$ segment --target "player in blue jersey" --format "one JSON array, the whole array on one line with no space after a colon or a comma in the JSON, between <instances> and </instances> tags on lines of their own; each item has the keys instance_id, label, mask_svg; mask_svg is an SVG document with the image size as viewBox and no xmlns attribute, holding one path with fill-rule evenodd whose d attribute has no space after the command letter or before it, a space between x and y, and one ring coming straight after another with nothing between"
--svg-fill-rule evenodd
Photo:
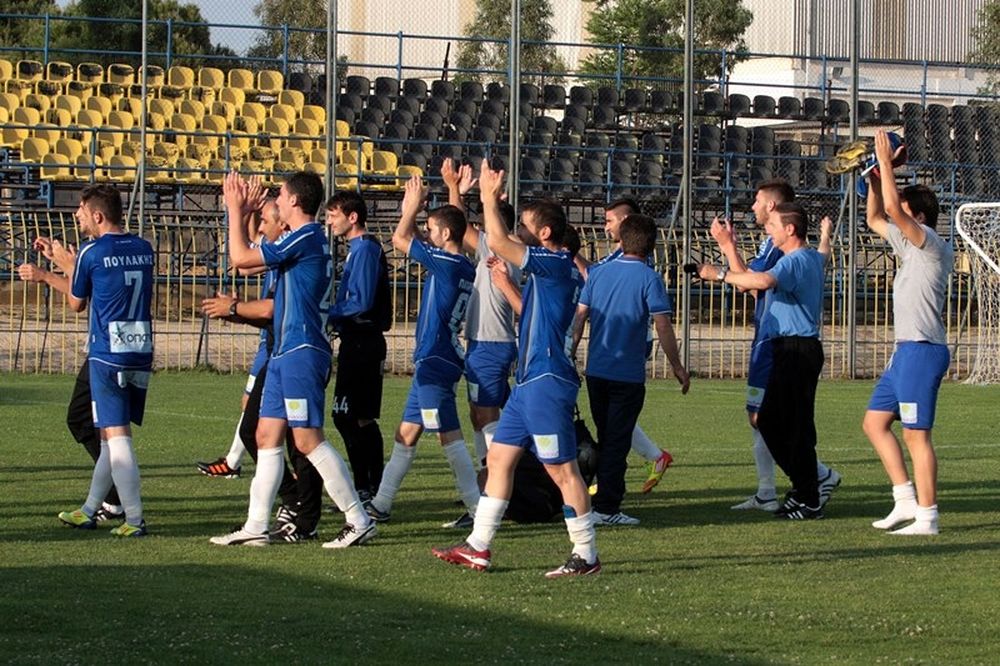
<instances>
[{"instance_id":1,"label":"player in blue jersey","mask_svg":"<svg viewBox=\"0 0 1000 666\"><path fill-rule=\"evenodd\" d=\"M579 385L576 369L566 353L566 342L580 288L571 254L563 249L566 219L562 209L554 202L536 201L523 207L517 241L507 235L498 208L505 173L492 170L485 159L480 168L480 189L488 247L501 258L521 267L528 275L519 327L518 364L513 391L504 409L487 460L488 475L484 495L480 500L471 535L462 543L431 551L442 560L482 571L491 565L491 544L505 512L511 493L514 467L525 449L530 449L543 464L563 495L564 515L574 550L565 564L545 574L551 578L599 573L601 567L598 556L589 498L576 461L576 441L573 416Z\"/></svg>"},{"instance_id":2,"label":"player in blue jersey","mask_svg":"<svg viewBox=\"0 0 1000 666\"><path fill-rule=\"evenodd\" d=\"M893 282L893 303L895 348L891 359L873 391L863 422L863 429L879 456L892 484L894 507L886 517L872 523L874 528L889 530L913 519L911 524L890 533L898 535L933 535L939 532L936 494L937 460L932 441L938 390L950 363L945 326L942 316L946 302L949 276L954 260L952 247L935 231L940 204L933 192L924 185L912 185L899 192L893 174L893 152L888 135L880 129L875 138L875 150L880 173L873 171L867 201L867 223L870 229L889 242L900 263ZM899 442L890 427L896 419L901 421L904 441L913 463L913 483L910 478Z\"/></svg>"},{"instance_id":3,"label":"player in blue jersey","mask_svg":"<svg viewBox=\"0 0 1000 666\"><path fill-rule=\"evenodd\" d=\"M792 489L775 513L776 518L795 520L823 518L816 455L816 433L814 417L816 387L825 356L819 338L822 322L822 314L825 256L808 246L807 237L808 218L802 206L794 201L775 205L764 228L783 256L766 272L734 272L716 266L700 265L699 274L703 279L720 280L742 289L768 290L759 335L771 341L772 363L756 423L774 460L792 481Z\"/></svg>"},{"instance_id":4,"label":"player in blue jersey","mask_svg":"<svg viewBox=\"0 0 1000 666\"><path fill-rule=\"evenodd\" d=\"M456 404L456 388L464 370L464 350L459 339L475 277L475 267L460 251L466 227L465 215L457 208L448 204L428 212L426 241L417 231L417 216L425 201L427 191L419 177L414 176L406 183L400 219L392 238L394 247L427 269L427 279L422 295L415 334L416 344L413 356L415 371L401 421L395 433L394 447L376 495L367 507L374 520L383 521L389 518L393 501L412 463L420 436L425 430L436 432L455 479L457 490L469 513L475 513L480 493L472 460L462 435Z\"/></svg>"},{"instance_id":5,"label":"player in blue jersey","mask_svg":"<svg viewBox=\"0 0 1000 666\"><path fill-rule=\"evenodd\" d=\"M140 492L140 475L132 444L131 423L142 424L148 383L152 368L153 340L151 313L154 255L149 242L123 231L121 196L112 185L92 185L84 188L76 215L82 230L91 229L94 239L81 247L72 266L63 266L69 278L68 304L74 311L81 312L89 307L88 355L93 422L100 432L101 450L94 469L87 499L80 509L60 513L59 518L64 524L92 530L96 524L95 516L113 483L119 492L126 521L112 531L115 536L138 537L147 534Z\"/></svg>"},{"instance_id":6,"label":"player in blue jersey","mask_svg":"<svg viewBox=\"0 0 1000 666\"><path fill-rule=\"evenodd\" d=\"M378 421L381 409L384 367L387 350L384 334L392 325L392 309L387 260L379 240L366 232L367 208L360 195L352 191L343 190L335 193L326 203L326 221L335 236L347 240L348 251L334 301L329 312L328 327L339 340L336 379L332 412L334 424L344 440L359 497L365 502L372 498L380 486L384 464L384 444Z\"/></svg>"},{"instance_id":7,"label":"player in blue jersey","mask_svg":"<svg viewBox=\"0 0 1000 666\"><path fill-rule=\"evenodd\" d=\"M596 266L616 259L622 255L619 228L626 216L642 213L638 202L628 196L606 204L604 208L605 231L609 239L615 243L614 249L611 253L592 264L577 253L575 261L582 274L586 277L591 266ZM649 464L649 471L641 489L642 494L650 492L660 483L665 472L673 462L673 455L653 442L637 423L631 434L631 450L647 460ZM653 350L652 328L647 326L647 354L651 354ZM647 261L652 268L654 265L654 258L651 253ZM590 489L592 496L598 488L596 483Z\"/></svg>"},{"instance_id":8,"label":"player in blue jersey","mask_svg":"<svg viewBox=\"0 0 1000 666\"><path fill-rule=\"evenodd\" d=\"M732 506L733 510L757 510L775 513L779 508L775 478L775 462L757 425L757 415L764 397L772 366L772 349L770 340L761 334L760 323L764 312L765 294L758 290L752 290L755 306L753 323L754 332L748 369L746 407L753 443L753 452L758 481L757 491L747 499ZM758 248L757 255L746 264L738 251L733 225L715 218L710 230L727 262L729 271L736 273L749 272L762 273L771 269L782 256L781 250L776 247L770 235L766 236ZM779 204L795 201L795 191L785 180L775 179L758 184L752 208L756 225L764 229ZM841 481L840 474L817 460L817 473L824 505ZM825 217L821 225L820 252L826 256L830 255L830 219Z\"/></svg>"},{"instance_id":9,"label":"player in blue jersey","mask_svg":"<svg viewBox=\"0 0 1000 666\"><path fill-rule=\"evenodd\" d=\"M689 387L689 375L681 362L670 318L672 304L659 274L647 265L647 259L655 248L656 232L655 222L650 217L634 214L626 217L618 231L622 252L614 259L591 267L577 309L574 325L572 355L574 359L588 319L590 323L586 378L592 416L597 429L601 450L597 465L597 491L593 499L594 523L601 525L638 525L639 520L622 512L621 505L625 492L626 459L631 445L631 435L644 401L646 370L646 341L650 317L657 331L660 343L685 394Z\"/></svg>"},{"instance_id":10,"label":"player in blue jersey","mask_svg":"<svg viewBox=\"0 0 1000 666\"><path fill-rule=\"evenodd\" d=\"M325 229L314 219L323 201L322 181L315 174L304 172L293 173L282 186L276 202L280 217L291 232L278 243L251 247L243 220L259 205L248 198L248 186L235 171L224 180L224 194L228 215L230 261L236 269L278 268L274 302L274 345L264 384L256 438L259 449L246 522L230 534L210 539L217 545L266 545L268 541L268 518L284 473L282 445L287 427L292 429L295 444L319 472L325 487L347 520L335 539L322 545L331 548L342 548L367 542L377 530L363 509L349 477L347 466L323 434L325 391L331 364L330 350L324 329L332 266Z\"/></svg>"}]
</instances>

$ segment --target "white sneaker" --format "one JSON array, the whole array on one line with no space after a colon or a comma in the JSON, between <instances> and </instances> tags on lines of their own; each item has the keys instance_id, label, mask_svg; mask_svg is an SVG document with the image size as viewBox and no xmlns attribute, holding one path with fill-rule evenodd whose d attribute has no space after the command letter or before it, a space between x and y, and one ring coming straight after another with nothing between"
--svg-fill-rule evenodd
<instances>
[{"instance_id":1,"label":"white sneaker","mask_svg":"<svg viewBox=\"0 0 1000 666\"><path fill-rule=\"evenodd\" d=\"M328 548L339 549L357 545L361 545L372 539L377 533L376 521L372 520L367 525L359 529L350 524L345 524L337 535L334 540L322 544L322 548Z\"/></svg>"},{"instance_id":2,"label":"white sneaker","mask_svg":"<svg viewBox=\"0 0 1000 666\"><path fill-rule=\"evenodd\" d=\"M269 542L269 538L267 532L260 534L255 534L244 530L241 525L228 534L221 536L210 538L210 542L217 545L228 546L242 545L249 546L266 546Z\"/></svg>"},{"instance_id":3,"label":"white sneaker","mask_svg":"<svg viewBox=\"0 0 1000 666\"><path fill-rule=\"evenodd\" d=\"M772 499L762 499L755 495L752 495L746 500L730 507L733 510L758 510L772 513L778 510L779 504L776 497Z\"/></svg>"},{"instance_id":4,"label":"white sneaker","mask_svg":"<svg viewBox=\"0 0 1000 666\"><path fill-rule=\"evenodd\" d=\"M872 522L872 526L877 529L888 530L893 528L901 524L915 519L917 506L916 499L910 500L903 500L896 502L892 511L883 519Z\"/></svg>"},{"instance_id":5,"label":"white sneaker","mask_svg":"<svg viewBox=\"0 0 1000 666\"><path fill-rule=\"evenodd\" d=\"M593 510L593 525L629 526L640 525L640 520L636 518L627 515L620 511L614 514L605 514Z\"/></svg>"}]
</instances>

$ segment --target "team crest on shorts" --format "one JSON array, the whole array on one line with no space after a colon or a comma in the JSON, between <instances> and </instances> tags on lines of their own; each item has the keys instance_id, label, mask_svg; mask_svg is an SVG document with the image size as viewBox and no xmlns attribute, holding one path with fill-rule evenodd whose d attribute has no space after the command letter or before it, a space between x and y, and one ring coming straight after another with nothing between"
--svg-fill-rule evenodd
<instances>
[{"instance_id":1,"label":"team crest on shorts","mask_svg":"<svg viewBox=\"0 0 1000 666\"><path fill-rule=\"evenodd\" d=\"M284 401L288 421L308 421L308 402L304 399L290 399L286 398Z\"/></svg>"},{"instance_id":2,"label":"team crest on shorts","mask_svg":"<svg viewBox=\"0 0 1000 666\"><path fill-rule=\"evenodd\" d=\"M918 420L918 405L914 402L909 402L905 403L901 402L899 406L900 419L903 424L915 424Z\"/></svg>"},{"instance_id":3,"label":"team crest on shorts","mask_svg":"<svg viewBox=\"0 0 1000 666\"><path fill-rule=\"evenodd\" d=\"M558 434L548 434L544 435L532 435L539 458L556 458L559 454L559 438Z\"/></svg>"},{"instance_id":4,"label":"team crest on shorts","mask_svg":"<svg viewBox=\"0 0 1000 666\"><path fill-rule=\"evenodd\" d=\"M436 430L440 428L439 409L421 409L421 416L425 429L432 430Z\"/></svg>"},{"instance_id":5,"label":"team crest on shorts","mask_svg":"<svg viewBox=\"0 0 1000 666\"><path fill-rule=\"evenodd\" d=\"M469 397L470 402L478 402L479 390L479 384L472 382L467 382Z\"/></svg>"}]
</instances>

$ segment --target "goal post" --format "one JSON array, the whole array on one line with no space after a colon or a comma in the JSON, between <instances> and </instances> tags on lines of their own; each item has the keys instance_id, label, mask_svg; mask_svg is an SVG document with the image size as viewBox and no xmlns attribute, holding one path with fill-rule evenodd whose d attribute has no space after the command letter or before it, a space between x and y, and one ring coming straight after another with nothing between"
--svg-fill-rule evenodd
<instances>
[{"instance_id":1,"label":"goal post","mask_svg":"<svg viewBox=\"0 0 1000 666\"><path fill-rule=\"evenodd\" d=\"M977 352L967 383L982 384L1000 383L1000 203L971 203L960 206L956 214L955 229L966 243L978 307Z\"/></svg>"}]
</instances>

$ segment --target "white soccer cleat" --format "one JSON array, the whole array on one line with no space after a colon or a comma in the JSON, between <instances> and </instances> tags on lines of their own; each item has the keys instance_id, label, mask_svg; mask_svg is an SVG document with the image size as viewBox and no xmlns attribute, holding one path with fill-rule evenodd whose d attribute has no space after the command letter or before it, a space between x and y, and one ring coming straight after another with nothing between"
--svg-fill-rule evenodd
<instances>
[{"instance_id":1,"label":"white soccer cleat","mask_svg":"<svg viewBox=\"0 0 1000 666\"><path fill-rule=\"evenodd\" d=\"M337 536L331 541L322 544L323 548L339 549L354 546L360 546L375 537L377 533L376 523L373 519L364 527L358 528L350 524L345 524L341 529Z\"/></svg>"},{"instance_id":2,"label":"white soccer cleat","mask_svg":"<svg viewBox=\"0 0 1000 666\"><path fill-rule=\"evenodd\" d=\"M762 499L755 495L752 495L746 500L730 507L733 510L758 510L766 512L773 513L778 510L780 505L776 497L772 499Z\"/></svg>"},{"instance_id":3,"label":"white soccer cleat","mask_svg":"<svg viewBox=\"0 0 1000 666\"><path fill-rule=\"evenodd\" d=\"M225 535L210 538L210 542L216 545L227 546L266 546L269 542L268 532L257 534L246 531L242 526L239 526L231 532Z\"/></svg>"}]
</instances>

